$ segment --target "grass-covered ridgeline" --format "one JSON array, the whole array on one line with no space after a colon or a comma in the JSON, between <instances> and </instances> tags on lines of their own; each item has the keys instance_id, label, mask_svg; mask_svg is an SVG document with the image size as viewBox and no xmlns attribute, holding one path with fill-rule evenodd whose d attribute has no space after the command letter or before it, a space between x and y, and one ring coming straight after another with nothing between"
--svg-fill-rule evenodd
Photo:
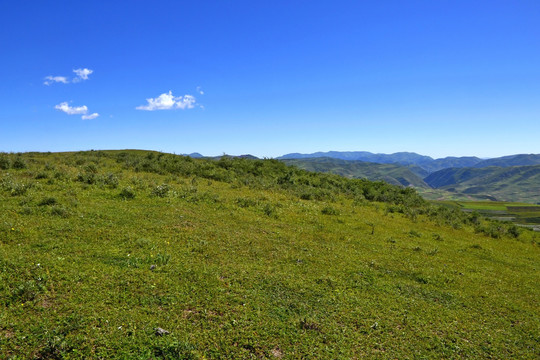
<instances>
[{"instance_id":1,"label":"grass-covered ridgeline","mask_svg":"<svg viewBox=\"0 0 540 360\"><path fill-rule=\"evenodd\" d=\"M310 173L273 160L232 159L208 160L144 151L96 151L73 153L0 154L0 359L55 358L59 359L116 358L128 359L301 358L538 358L540 354L540 275L540 234L445 207L436 207L422 200L414 190L327 174ZM168 331L160 336L156 328Z\"/></svg>"}]
</instances>

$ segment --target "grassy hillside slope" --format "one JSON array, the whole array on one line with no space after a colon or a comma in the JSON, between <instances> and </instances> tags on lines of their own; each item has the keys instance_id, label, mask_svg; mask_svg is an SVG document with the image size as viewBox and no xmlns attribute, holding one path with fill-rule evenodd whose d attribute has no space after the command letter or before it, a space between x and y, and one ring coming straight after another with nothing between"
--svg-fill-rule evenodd
<instances>
[{"instance_id":1,"label":"grassy hillside slope","mask_svg":"<svg viewBox=\"0 0 540 360\"><path fill-rule=\"evenodd\" d=\"M422 178L415 174L409 169L403 166L395 164L381 164L359 161L344 160L329 158L310 158L306 159L299 159L281 160L289 165L293 165L309 171L326 172L336 174L350 178L365 178L374 181L384 181L392 185L407 186L413 186L419 188L430 188L422 179Z\"/></svg>"},{"instance_id":2,"label":"grassy hillside slope","mask_svg":"<svg viewBox=\"0 0 540 360\"><path fill-rule=\"evenodd\" d=\"M273 160L224 159L214 161L141 151L101 152L0 155L0 358L130 359L299 358L538 358L540 354L540 275L539 234L425 203L413 190L295 169ZM158 327L169 332L161 336Z\"/></svg>"}]
</instances>

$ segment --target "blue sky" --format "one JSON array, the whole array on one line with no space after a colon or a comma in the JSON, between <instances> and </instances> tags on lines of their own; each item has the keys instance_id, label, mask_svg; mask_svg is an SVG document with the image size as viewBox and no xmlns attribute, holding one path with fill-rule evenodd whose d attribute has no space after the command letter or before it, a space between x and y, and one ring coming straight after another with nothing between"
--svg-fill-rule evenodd
<instances>
[{"instance_id":1,"label":"blue sky","mask_svg":"<svg viewBox=\"0 0 540 360\"><path fill-rule=\"evenodd\" d=\"M536 1L333 1L312 1L3 1L0 5L0 75L0 152L139 148L178 153L200 152L205 155L240 154L274 157L290 152L341 151L368 151L380 153L410 151L435 157L472 155L490 157L519 153L540 153L540 3Z\"/></svg>"}]
</instances>

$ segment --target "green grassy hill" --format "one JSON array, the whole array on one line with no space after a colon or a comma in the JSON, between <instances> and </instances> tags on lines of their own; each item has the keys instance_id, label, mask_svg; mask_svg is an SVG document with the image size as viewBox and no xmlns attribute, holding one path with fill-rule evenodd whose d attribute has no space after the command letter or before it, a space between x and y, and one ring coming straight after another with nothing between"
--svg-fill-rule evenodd
<instances>
[{"instance_id":1,"label":"green grassy hill","mask_svg":"<svg viewBox=\"0 0 540 360\"><path fill-rule=\"evenodd\" d=\"M417 188L429 188L429 186L416 174L407 167L395 164L382 164L359 161L343 160L325 157L327 158L288 159L282 161L289 165L293 165L309 171L323 172L327 172L336 174L350 178L363 178L375 181L384 181L392 185L407 186L413 186Z\"/></svg>"},{"instance_id":2,"label":"green grassy hill","mask_svg":"<svg viewBox=\"0 0 540 360\"><path fill-rule=\"evenodd\" d=\"M533 166L494 167L472 168L457 168L445 169L431 174L424 179L428 184L435 188L453 193L474 196L489 196L494 199L505 201L519 201L531 203L540 203L540 165Z\"/></svg>"},{"instance_id":3,"label":"green grassy hill","mask_svg":"<svg viewBox=\"0 0 540 360\"><path fill-rule=\"evenodd\" d=\"M96 151L73 153L0 154L0 359L259 359L444 358L539 358L540 326L540 234L505 223L491 221L447 207L436 207L426 202L412 189L296 169L274 160L229 159L209 160L142 151Z\"/></svg>"}]
</instances>

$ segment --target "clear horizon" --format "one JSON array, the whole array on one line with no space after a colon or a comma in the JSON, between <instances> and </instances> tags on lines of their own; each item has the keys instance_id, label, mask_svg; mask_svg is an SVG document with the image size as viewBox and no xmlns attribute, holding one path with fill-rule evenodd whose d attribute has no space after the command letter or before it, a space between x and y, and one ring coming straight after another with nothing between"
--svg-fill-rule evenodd
<instances>
[{"instance_id":1,"label":"clear horizon","mask_svg":"<svg viewBox=\"0 0 540 360\"><path fill-rule=\"evenodd\" d=\"M426 1L361 3L346 1L278 2L268 3L207 1L198 3L171 1L155 3L93 1L89 3L27 1L3 3L0 18L6 30L0 33L3 55L0 60L3 83L0 100L0 152L142 149L187 154L197 152L207 156L248 154L273 158L289 153L307 153L333 151L365 151L376 153L412 152L434 158L469 156L489 158L518 154L540 154L540 47L539 2L529 1L430 2Z\"/></svg>"}]
</instances>

